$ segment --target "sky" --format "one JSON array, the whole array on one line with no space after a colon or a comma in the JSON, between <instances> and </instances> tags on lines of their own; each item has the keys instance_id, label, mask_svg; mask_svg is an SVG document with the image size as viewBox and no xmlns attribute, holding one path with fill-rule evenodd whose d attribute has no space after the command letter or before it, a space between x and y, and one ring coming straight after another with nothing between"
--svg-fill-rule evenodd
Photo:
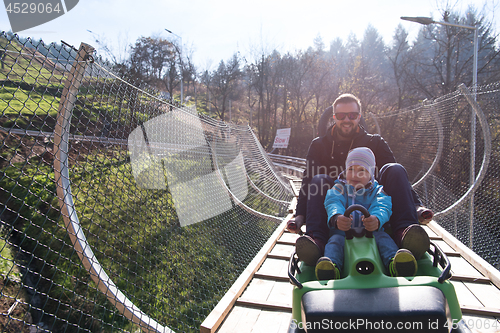
<instances>
[{"instance_id":1,"label":"sky","mask_svg":"<svg viewBox=\"0 0 500 333\"><path fill-rule=\"evenodd\" d=\"M500 0L293 0L255 0L251 1L203 0L79 0L78 4L64 15L36 27L18 32L21 37L31 37L36 40L41 39L46 43L63 41L78 48L82 41L97 48L96 38L110 47L117 57L124 56L126 46L132 44L141 36L158 36L166 39L182 41L184 51L191 50L194 63L201 69L213 69L221 60L228 61L236 51L251 60L256 54L276 49L281 52L304 50L313 45L314 38L321 37L327 49L331 41L338 37L345 41L352 32L360 40L369 24L376 28L387 44L399 23L409 32L411 41L422 26L419 24L400 20L400 16L425 16L440 20L440 10L447 1L457 12L464 13L471 3L484 12L490 21L494 22L496 33L500 32ZM0 10L0 30L11 30L6 10L3 6ZM103 51L98 49L98 53L104 55ZM164 30L169 29L173 34Z\"/></svg>"}]
</instances>

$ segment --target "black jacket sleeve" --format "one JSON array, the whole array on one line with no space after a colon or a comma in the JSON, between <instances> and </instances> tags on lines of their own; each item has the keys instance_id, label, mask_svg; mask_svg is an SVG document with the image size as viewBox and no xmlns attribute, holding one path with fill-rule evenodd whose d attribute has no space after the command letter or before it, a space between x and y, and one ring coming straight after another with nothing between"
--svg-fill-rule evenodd
<instances>
[{"instance_id":1,"label":"black jacket sleeve","mask_svg":"<svg viewBox=\"0 0 500 333\"><path fill-rule=\"evenodd\" d=\"M319 163L316 159L317 154L314 152L318 149L318 145L317 138L311 142L306 158L306 167L303 176L301 186L297 202L296 211L296 215L303 215L305 218L307 211L307 201L309 190L309 185L314 174L316 166Z\"/></svg>"}]
</instances>

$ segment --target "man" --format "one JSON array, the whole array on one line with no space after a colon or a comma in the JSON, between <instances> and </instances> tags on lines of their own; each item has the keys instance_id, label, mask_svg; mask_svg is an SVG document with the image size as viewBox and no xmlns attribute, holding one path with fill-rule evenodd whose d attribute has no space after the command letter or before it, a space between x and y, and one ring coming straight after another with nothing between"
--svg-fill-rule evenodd
<instances>
[{"instance_id":1,"label":"man","mask_svg":"<svg viewBox=\"0 0 500 333\"><path fill-rule=\"evenodd\" d=\"M324 200L327 192L333 185L334 181L343 170L348 153L351 149L359 147L368 147L375 153L377 170L376 175L380 184L384 186L384 190L392 199L393 212L389 222L392 232L392 236L398 246L410 250L417 260L426 252L430 243L427 233L419 226L416 207L421 206L420 200L411 187L406 171L402 165L396 163L395 157L386 142L381 136L368 134L359 124L361 119L361 104L358 98L351 94L343 94L337 98L333 104L333 116L336 124L329 128L324 136L314 139L311 144L306 158L307 162L299 195L294 221L297 226L297 231L306 222L306 235L299 237L296 243L296 250L298 257L308 265L314 266L323 253L325 245L329 237L329 229L327 225L327 215L324 205Z\"/></svg>"}]
</instances>

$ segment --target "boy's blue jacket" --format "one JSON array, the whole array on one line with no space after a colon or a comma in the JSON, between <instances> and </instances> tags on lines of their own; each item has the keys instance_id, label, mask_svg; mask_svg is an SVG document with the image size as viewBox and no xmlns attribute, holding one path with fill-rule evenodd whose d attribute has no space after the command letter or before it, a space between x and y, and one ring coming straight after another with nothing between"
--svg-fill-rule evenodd
<instances>
[{"instance_id":1,"label":"boy's blue jacket","mask_svg":"<svg viewBox=\"0 0 500 333\"><path fill-rule=\"evenodd\" d=\"M391 197L384 193L382 185L379 185L377 181L372 178L372 182L368 184L366 188L354 192L354 187L347 183L341 174L332 188L328 190L324 203L328 216L328 222L334 216L339 214L343 215L347 207L354 204L359 204L365 207L371 215L376 216L380 223L379 230L384 230L383 226L389 219L392 213L392 202ZM356 210L353 214L353 222L352 227L363 227L361 219L362 214Z\"/></svg>"}]
</instances>

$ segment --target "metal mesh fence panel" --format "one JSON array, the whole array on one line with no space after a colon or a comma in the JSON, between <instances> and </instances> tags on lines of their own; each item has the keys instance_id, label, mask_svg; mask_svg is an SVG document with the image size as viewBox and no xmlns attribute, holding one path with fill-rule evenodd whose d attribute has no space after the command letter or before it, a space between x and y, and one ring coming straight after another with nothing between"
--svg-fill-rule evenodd
<instances>
[{"instance_id":1,"label":"metal mesh fence panel","mask_svg":"<svg viewBox=\"0 0 500 333\"><path fill-rule=\"evenodd\" d=\"M159 98L159 92L141 84L132 84L112 73L103 63L93 62L91 47L83 46L78 50L66 46L48 45L3 34L0 38L0 143L0 274L0 331L5 332L118 332L157 331L194 332L282 221L293 195L289 184L276 171L252 131L247 127L220 122ZM475 93L460 91L407 109L367 117L370 132L380 132L392 148L399 162L407 168L409 176L424 204L436 211L436 220L464 243L499 269L499 218L499 125L500 83L479 87ZM486 130L479 116L474 136L471 128L471 116L474 110L470 97L474 97L487 123Z\"/></svg>"},{"instance_id":2,"label":"metal mesh fence panel","mask_svg":"<svg viewBox=\"0 0 500 333\"><path fill-rule=\"evenodd\" d=\"M499 156L498 117L500 93L500 83L478 87L474 93L463 86L455 92L431 101L425 101L420 105L402 110L374 115L367 117L369 128L372 133L379 132L388 142L396 157L397 161L404 165L408 172L409 178L424 205L433 209L436 221L466 245L498 269L500 268L500 254L497 250L500 246L500 226L497 212L498 200L498 160ZM477 105L478 111L484 121L483 125L474 111L473 105ZM476 127L472 126L474 116Z\"/></svg>"},{"instance_id":3,"label":"metal mesh fence panel","mask_svg":"<svg viewBox=\"0 0 500 333\"><path fill-rule=\"evenodd\" d=\"M200 324L268 239L287 213L293 194L289 183L278 175L250 129L216 121L158 98L159 92L144 86L132 85L110 72L102 63L94 62L88 46L75 49L20 40L16 37L0 35L2 60L0 96L0 140L2 144L0 182L1 212L0 264L2 305L0 327L2 332L34 331L71 332L137 331L138 327L155 331L196 332Z\"/></svg>"}]
</instances>

